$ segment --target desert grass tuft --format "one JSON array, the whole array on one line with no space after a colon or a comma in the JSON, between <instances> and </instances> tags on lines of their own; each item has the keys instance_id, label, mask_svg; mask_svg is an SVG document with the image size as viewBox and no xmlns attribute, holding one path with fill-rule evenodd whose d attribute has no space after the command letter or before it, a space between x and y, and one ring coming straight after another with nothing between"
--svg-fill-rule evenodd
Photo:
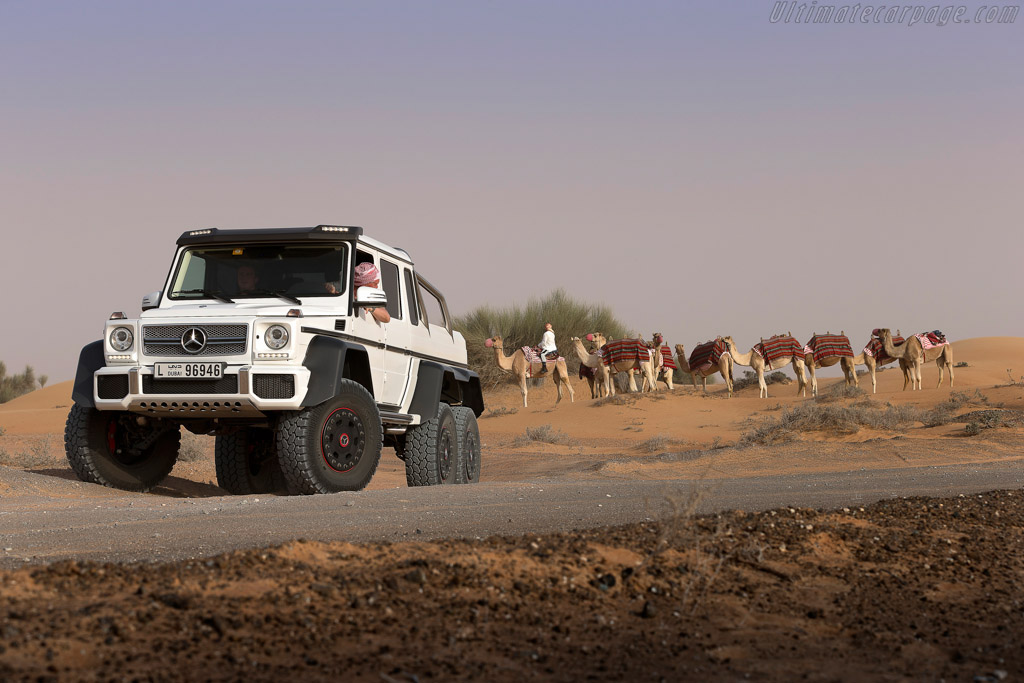
<instances>
[{"instance_id":1,"label":"desert grass tuft","mask_svg":"<svg viewBox=\"0 0 1024 683\"><path fill-rule=\"evenodd\" d=\"M636 446L636 448L647 453L654 453L663 451L674 442L670 438L664 435L657 435L640 442Z\"/></svg>"},{"instance_id":2,"label":"desert grass tuft","mask_svg":"<svg viewBox=\"0 0 1024 683\"><path fill-rule=\"evenodd\" d=\"M888 403L883 407L868 398L846 405L811 403L802 404L792 409L783 409L782 415L777 418L766 418L742 435L739 444L743 446L783 443L798 439L802 432L827 432L839 435L855 434L862 427L888 431L897 431L921 420L922 411L911 406L894 406Z\"/></svg>"},{"instance_id":3,"label":"desert grass tuft","mask_svg":"<svg viewBox=\"0 0 1024 683\"><path fill-rule=\"evenodd\" d=\"M516 437L513 445L522 446L537 442L558 445L574 445L576 441L560 430L553 429L550 424L546 424L535 427L528 427L523 435Z\"/></svg>"},{"instance_id":4,"label":"desert grass tuft","mask_svg":"<svg viewBox=\"0 0 1024 683\"><path fill-rule=\"evenodd\" d=\"M734 392L751 386L758 386L757 374L751 370L746 370L742 378L734 379ZM764 375L766 385L780 384L784 385L791 384L794 380L787 376L781 371L775 371Z\"/></svg>"},{"instance_id":5,"label":"desert grass tuft","mask_svg":"<svg viewBox=\"0 0 1024 683\"><path fill-rule=\"evenodd\" d=\"M182 429L181 440L179 450L178 460L182 462L196 462L205 458L209 450L211 436L197 435L186 430Z\"/></svg>"},{"instance_id":6,"label":"desert grass tuft","mask_svg":"<svg viewBox=\"0 0 1024 683\"><path fill-rule=\"evenodd\" d=\"M489 409L487 413L480 418L488 418L499 417L507 415L516 414L519 408L502 406L497 408Z\"/></svg>"}]
</instances>

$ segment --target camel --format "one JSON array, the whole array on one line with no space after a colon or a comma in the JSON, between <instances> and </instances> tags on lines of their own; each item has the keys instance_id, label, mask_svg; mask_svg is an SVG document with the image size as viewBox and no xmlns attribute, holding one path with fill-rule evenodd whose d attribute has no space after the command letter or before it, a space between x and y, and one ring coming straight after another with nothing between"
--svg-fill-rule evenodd
<instances>
[{"instance_id":1,"label":"camel","mask_svg":"<svg viewBox=\"0 0 1024 683\"><path fill-rule=\"evenodd\" d=\"M707 377L719 372L725 381L729 398L733 396L733 358L729 352L722 353L719 358L717 366L710 364L703 367L691 369L683 345L678 343L675 347L676 353L676 360L680 368L691 375L695 390L698 374L702 381L703 391L707 393Z\"/></svg>"},{"instance_id":2,"label":"camel","mask_svg":"<svg viewBox=\"0 0 1024 683\"><path fill-rule=\"evenodd\" d=\"M655 364L654 375L656 379L660 379L665 382L669 391L674 391L673 377L675 368L670 350L666 344L663 336L659 333L654 333L652 342L648 342L648 346L657 352L654 359Z\"/></svg>"},{"instance_id":3,"label":"camel","mask_svg":"<svg viewBox=\"0 0 1024 683\"><path fill-rule=\"evenodd\" d=\"M859 381L855 369L855 358L847 356L833 355L824 356L819 363L814 361L814 352L806 352L805 357L805 364L811 379L812 396L818 396L818 388L815 369L823 367L830 367L840 363L847 386L852 385L859 388ZM840 335L845 337L845 333L841 331ZM818 337L817 332L811 338ZM871 376L874 380L874 372Z\"/></svg>"},{"instance_id":4,"label":"camel","mask_svg":"<svg viewBox=\"0 0 1024 683\"><path fill-rule=\"evenodd\" d=\"M524 407L528 407L527 400L527 374L536 376L541 371L541 362L530 363L527 361L522 349L518 349L510 356L506 356L503 352L503 342L500 336L495 336L485 341L486 346L494 348L496 361L501 370L516 377L520 386L524 403ZM553 366L553 377L557 391L556 406L562 398L562 384L569 390L570 402L574 402L574 394L564 358L552 361L548 361L548 365Z\"/></svg>"},{"instance_id":5,"label":"camel","mask_svg":"<svg viewBox=\"0 0 1024 683\"><path fill-rule=\"evenodd\" d=\"M614 375L623 372L628 373L629 383L629 392L638 392L633 372L639 371L643 377L644 387L649 386L657 391L657 386L653 371L653 366L657 359L655 354L649 352L648 361L630 361L607 364L608 372L606 390L608 395L614 395ZM609 342L602 333L592 333L587 335L587 339L593 342L598 349L602 348ZM644 344L643 340L635 340L640 344Z\"/></svg>"},{"instance_id":6,"label":"camel","mask_svg":"<svg viewBox=\"0 0 1024 683\"><path fill-rule=\"evenodd\" d=\"M753 368L757 375L760 390L759 397L764 398L768 397L767 385L764 379L765 360L755 346L748 352L744 354L738 353L731 335L722 338L728 347L734 363ZM802 351L792 355L774 359L771 364L770 369L775 370L792 363L798 383L797 393L806 396L807 382L805 372L805 357Z\"/></svg>"},{"instance_id":7,"label":"camel","mask_svg":"<svg viewBox=\"0 0 1024 683\"><path fill-rule=\"evenodd\" d=\"M949 385L952 390L954 377L953 368L952 349L950 343L924 350L920 338L914 335L909 336L906 342L900 345L893 345L890 329L879 329L879 337L886 353L891 357L905 360L909 369L910 381L913 390L922 390L922 367L924 362L935 361L939 372L938 382L936 388L941 387L943 376L943 367L949 371ZM905 373L904 391L907 386L907 378Z\"/></svg>"},{"instance_id":8,"label":"camel","mask_svg":"<svg viewBox=\"0 0 1024 683\"><path fill-rule=\"evenodd\" d=\"M583 366L594 369L595 375L591 382L592 398L599 398L603 389L607 389L610 384L608 367L605 366L600 356L587 351L581 339L577 337L572 337L571 339L574 351Z\"/></svg>"},{"instance_id":9,"label":"camel","mask_svg":"<svg viewBox=\"0 0 1024 683\"><path fill-rule=\"evenodd\" d=\"M877 393L877 385L876 376L877 368L880 367L877 358L866 352L862 351L861 353L854 357L853 362L854 366L861 365L865 365L870 374L872 383L873 393ZM899 359L899 364L904 376L904 386L905 388L909 380L909 367L905 359ZM880 365L884 365L892 361L888 360ZM900 336L899 329L896 336Z\"/></svg>"}]
</instances>

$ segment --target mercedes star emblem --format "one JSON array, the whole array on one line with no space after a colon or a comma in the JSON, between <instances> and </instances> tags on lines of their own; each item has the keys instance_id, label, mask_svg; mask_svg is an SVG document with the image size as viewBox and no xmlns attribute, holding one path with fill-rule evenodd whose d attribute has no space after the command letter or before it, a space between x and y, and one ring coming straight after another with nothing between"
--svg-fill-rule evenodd
<instances>
[{"instance_id":1,"label":"mercedes star emblem","mask_svg":"<svg viewBox=\"0 0 1024 683\"><path fill-rule=\"evenodd\" d=\"M207 341L206 333L202 329L193 327L186 330L183 334L181 340L182 346L186 352L193 354L197 354L205 348Z\"/></svg>"}]
</instances>

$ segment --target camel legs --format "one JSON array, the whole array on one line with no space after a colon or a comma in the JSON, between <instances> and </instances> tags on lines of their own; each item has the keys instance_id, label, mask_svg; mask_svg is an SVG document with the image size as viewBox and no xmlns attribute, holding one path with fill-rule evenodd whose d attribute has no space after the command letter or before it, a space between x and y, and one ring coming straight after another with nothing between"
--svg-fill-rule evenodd
<instances>
[{"instance_id":1,"label":"camel legs","mask_svg":"<svg viewBox=\"0 0 1024 683\"><path fill-rule=\"evenodd\" d=\"M798 357L793 359L794 373L798 381L798 385L797 394L806 397L807 389L808 384L805 371L805 361L801 358Z\"/></svg>"},{"instance_id":2,"label":"camel legs","mask_svg":"<svg viewBox=\"0 0 1024 683\"><path fill-rule=\"evenodd\" d=\"M948 371L949 377L949 386L952 390L954 377L952 357L951 347L946 346L943 353L936 359L936 363L938 370L938 381L937 388L941 387L943 376L943 366Z\"/></svg>"},{"instance_id":3,"label":"camel legs","mask_svg":"<svg viewBox=\"0 0 1024 683\"><path fill-rule=\"evenodd\" d=\"M853 359L844 356L840 361L841 368L844 374L846 385L852 385L859 388L859 384Z\"/></svg>"},{"instance_id":4,"label":"camel legs","mask_svg":"<svg viewBox=\"0 0 1024 683\"><path fill-rule=\"evenodd\" d=\"M528 389L527 388L527 383L526 374L524 373L519 376L519 382L523 399L524 404L524 408L528 407L527 398Z\"/></svg>"},{"instance_id":5,"label":"camel legs","mask_svg":"<svg viewBox=\"0 0 1024 683\"><path fill-rule=\"evenodd\" d=\"M815 368L813 361L807 363L807 368L810 376L811 384L812 396L816 397L818 394L818 386L816 376Z\"/></svg>"}]
</instances>

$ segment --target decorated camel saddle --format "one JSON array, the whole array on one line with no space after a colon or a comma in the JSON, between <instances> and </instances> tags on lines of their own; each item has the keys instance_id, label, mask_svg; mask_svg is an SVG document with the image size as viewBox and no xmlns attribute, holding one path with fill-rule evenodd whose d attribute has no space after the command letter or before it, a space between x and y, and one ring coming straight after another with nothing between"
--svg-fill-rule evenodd
<instances>
[{"instance_id":1,"label":"decorated camel saddle","mask_svg":"<svg viewBox=\"0 0 1024 683\"><path fill-rule=\"evenodd\" d=\"M656 333L653 342L648 344L648 348L659 348L662 356L662 368L666 370L676 370L677 366L670 347L663 337L660 333Z\"/></svg>"},{"instance_id":2,"label":"decorated camel saddle","mask_svg":"<svg viewBox=\"0 0 1024 683\"><path fill-rule=\"evenodd\" d=\"M651 353L644 340L634 339L622 339L607 342L601 349L602 360L605 365L624 363L649 363L651 359Z\"/></svg>"},{"instance_id":3,"label":"decorated camel saddle","mask_svg":"<svg viewBox=\"0 0 1024 683\"><path fill-rule=\"evenodd\" d=\"M714 340L708 341L695 347L691 353L688 362L691 373L704 373L713 366L717 366L718 362L722 355L728 352L728 345L720 338Z\"/></svg>"},{"instance_id":4,"label":"decorated camel saddle","mask_svg":"<svg viewBox=\"0 0 1024 683\"><path fill-rule=\"evenodd\" d=\"M766 366L769 370L773 369L772 362L783 358L804 357L804 347L793 337L789 335L776 335L766 340L762 339L754 348L755 353L756 352L765 360Z\"/></svg>"},{"instance_id":5,"label":"decorated camel saddle","mask_svg":"<svg viewBox=\"0 0 1024 683\"><path fill-rule=\"evenodd\" d=\"M812 354L815 365L820 367L823 360L834 357L854 357L848 337L842 334L837 335L831 334L815 334L805 346L804 350L805 354Z\"/></svg>"},{"instance_id":6,"label":"decorated camel saddle","mask_svg":"<svg viewBox=\"0 0 1024 683\"><path fill-rule=\"evenodd\" d=\"M525 358L529 364L529 368L527 372L527 378L539 374L542 369L542 361L540 355L539 349L523 345L522 349ZM565 358L556 354L548 353L546 359L549 365L559 361L565 362Z\"/></svg>"},{"instance_id":7,"label":"decorated camel saddle","mask_svg":"<svg viewBox=\"0 0 1024 683\"><path fill-rule=\"evenodd\" d=\"M880 331L876 329L872 331L872 336L870 340L863 350L864 354L873 357L878 366L884 365L895 361L896 359L891 357L886 354L882 343L879 337ZM897 347L905 342L905 338L897 334L892 337L892 344Z\"/></svg>"},{"instance_id":8,"label":"decorated camel saddle","mask_svg":"<svg viewBox=\"0 0 1024 683\"><path fill-rule=\"evenodd\" d=\"M915 335L921 343L924 350L943 346L949 344L945 336L940 330L933 330L935 331L920 333Z\"/></svg>"}]
</instances>

